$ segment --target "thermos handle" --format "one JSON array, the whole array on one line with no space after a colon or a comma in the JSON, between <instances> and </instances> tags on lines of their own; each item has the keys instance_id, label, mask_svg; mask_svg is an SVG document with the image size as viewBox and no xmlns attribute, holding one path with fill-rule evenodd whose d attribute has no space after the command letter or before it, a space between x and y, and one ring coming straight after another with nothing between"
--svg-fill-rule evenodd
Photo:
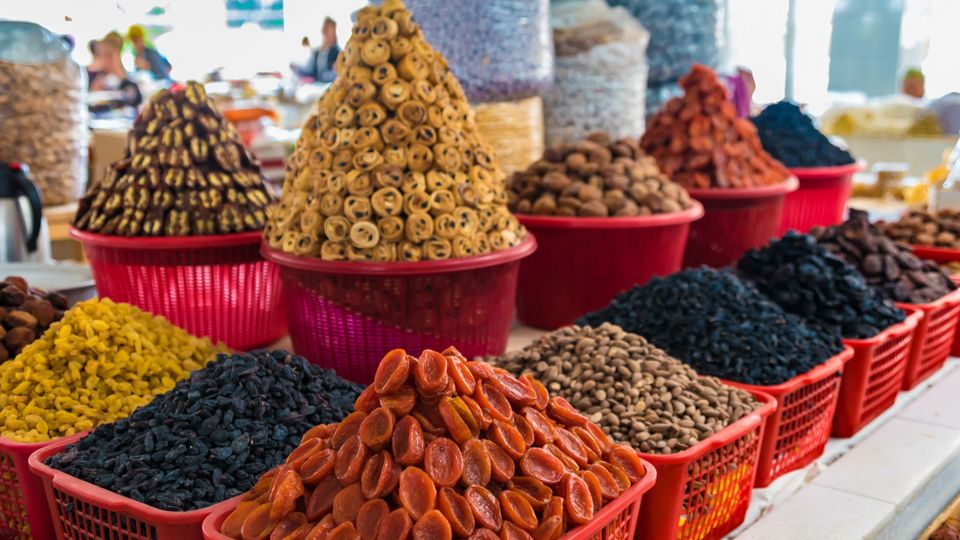
<instances>
[{"instance_id":1,"label":"thermos handle","mask_svg":"<svg viewBox=\"0 0 960 540\"><path fill-rule=\"evenodd\" d=\"M21 192L28 198L31 210L31 230L28 236L26 243L27 250L32 253L36 251L42 223L42 204L39 191L35 185L28 178L22 169L14 172L13 176Z\"/></svg>"}]
</instances>

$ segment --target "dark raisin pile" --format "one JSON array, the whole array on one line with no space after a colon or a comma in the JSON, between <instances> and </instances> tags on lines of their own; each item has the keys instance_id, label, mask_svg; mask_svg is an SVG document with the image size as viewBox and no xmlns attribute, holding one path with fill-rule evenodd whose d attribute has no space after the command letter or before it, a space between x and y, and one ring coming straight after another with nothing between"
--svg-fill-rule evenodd
<instances>
[{"instance_id":1,"label":"dark raisin pile","mask_svg":"<svg viewBox=\"0 0 960 540\"><path fill-rule=\"evenodd\" d=\"M837 166L851 164L855 161L849 152L836 146L822 133L815 126L811 118L802 112L796 104L786 101L782 101L768 106L759 114L750 119L756 127L763 149L787 167L808 168Z\"/></svg>"},{"instance_id":2,"label":"dark raisin pile","mask_svg":"<svg viewBox=\"0 0 960 540\"><path fill-rule=\"evenodd\" d=\"M354 401L363 388L286 351L256 351L247 354L223 355L135 412L129 418L99 427L90 434L46 461L49 466L106 489L163 510L186 511L206 507L242 493L251 488L262 473L283 462L288 454L299 445L302 434L317 424L338 422L353 410Z\"/></svg>"}]
</instances>

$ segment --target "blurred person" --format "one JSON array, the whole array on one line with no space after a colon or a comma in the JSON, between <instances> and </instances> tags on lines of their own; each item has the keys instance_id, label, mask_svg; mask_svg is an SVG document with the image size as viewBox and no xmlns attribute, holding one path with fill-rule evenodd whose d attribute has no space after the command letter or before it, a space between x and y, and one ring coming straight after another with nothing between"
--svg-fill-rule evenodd
<instances>
[{"instance_id":1,"label":"blurred person","mask_svg":"<svg viewBox=\"0 0 960 540\"><path fill-rule=\"evenodd\" d=\"M127 36L134 48L135 52L135 65L137 70L150 71L157 80L167 80L170 78L171 64L146 38L146 32L143 26L139 25L133 25L128 28Z\"/></svg>"},{"instance_id":2,"label":"blurred person","mask_svg":"<svg viewBox=\"0 0 960 540\"><path fill-rule=\"evenodd\" d=\"M119 91L122 96L119 100L112 100L104 106L91 107L95 109L112 108L127 106L138 107L142 101L142 95L137 84L131 80L121 62L122 36L116 32L110 32L102 39L98 41L90 41L89 47L93 57L91 64L87 67L89 90L94 91Z\"/></svg>"},{"instance_id":3,"label":"blurred person","mask_svg":"<svg viewBox=\"0 0 960 540\"><path fill-rule=\"evenodd\" d=\"M319 82L332 82L336 76L334 67L341 50L337 42L336 23L332 18L326 17L323 22L322 33L323 42L319 48L314 49L306 65L302 66L291 64L291 68L296 75ZM309 47L309 39L305 37L301 43Z\"/></svg>"},{"instance_id":4,"label":"blurred person","mask_svg":"<svg viewBox=\"0 0 960 540\"><path fill-rule=\"evenodd\" d=\"M902 85L902 93L915 98L923 98L925 94L925 77L921 70L917 68L909 68L903 76Z\"/></svg>"}]
</instances>

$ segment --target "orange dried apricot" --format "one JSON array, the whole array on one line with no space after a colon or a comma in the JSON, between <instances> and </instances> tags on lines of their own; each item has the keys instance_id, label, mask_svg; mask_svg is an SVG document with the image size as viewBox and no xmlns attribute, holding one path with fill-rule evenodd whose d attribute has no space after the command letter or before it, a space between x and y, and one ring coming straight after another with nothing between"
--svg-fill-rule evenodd
<instances>
[{"instance_id":1,"label":"orange dried apricot","mask_svg":"<svg viewBox=\"0 0 960 540\"><path fill-rule=\"evenodd\" d=\"M387 353L383 358L377 368L372 386L377 394L383 395L395 392L406 382L409 374L410 366L410 361L406 352L402 349L394 349Z\"/></svg>"},{"instance_id":2,"label":"orange dried apricot","mask_svg":"<svg viewBox=\"0 0 960 540\"><path fill-rule=\"evenodd\" d=\"M494 480L501 483L506 482L514 476L515 472L515 463L512 457L496 443L488 439L483 439L483 443L490 458L491 468L491 474Z\"/></svg>"},{"instance_id":3,"label":"orange dried apricot","mask_svg":"<svg viewBox=\"0 0 960 540\"><path fill-rule=\"evenodd\" d=\"M609 436L596 424L592 423L588 423L585 428L593 435L595 440L599 443L601 450L601 455L605 455L613 447L613 443Z\"/></svg>"},{"instance_id":4,"label":"orange dried apricot","mask_svg":"<svg viewBox=\"0 0 960 540\"><path fill-rule=\"evenodd\" d=\"M492 419L508 422L512 419L513 413L510 403L504 395L493 385L486 382L482 382L477 385L476 391L473 396L482 409L491 415Z\"/></svg>"},{"instance_id":5,"label":"orange dried apricot","mask_svg":"<svg viewBox=\"0 0 960 540\"><path fill-rule=\"evenodd\" d=\"M599 459L603 453L600 442L595 439L592 433L589 432L586 428L577 426L570 431L580 439L587 451L588 461L593 462Z\"/></svg>"},{"instance_id":6,"label":"orange dried apricot","mask_svg":"<svg viewBox=\"0 0 960 540\"><path fill-rule=\"evenodd\" d=\"M395 417L393 412L388 408L381 406L375 409L366 416L360 426L358 433L361 441L368 447L373 450L379 450L386 446L391 440L395 424Z\"/></svg>"},{"instance_id":7,"label":"orange dried apricot","mask_svg":"<svg viewBox=\"0 0 960 540\"><path fill-rule=\"evenodd\" d=\"M542 520L536 530L533 531L531 535L534 540L558 540L562 535L563 531L562 518L558 516L552 516Z\"/></svg>"},{"instance_id":8,"label":"orange dried apricot","mask_svg":"<svg viewBox=\"0 0 960 540\"><path fill-rule=\"evenodd\" d=\"M410 514L412 518L418 519L434 508L436 496L436 486L428 474L418 467L409 466L400 473L398 499L400 503Z\"/></svg>"},{"instance_id":9,"label":"orange dried apricot","mask_svg":"<svg viewBox=\"0 0 960 540\"><path fill-rule=\"evenodd\" d=\"M617 498L622 491L610 471L598 463L594 463L587 469L595 475L600 485L603 499L609 501Z\"/></svg>"},{"instance_id":10,"label":"orange dried apricot","mask_svg":"<svg viewBox=\"0 0 960 540\"><path fill-rule=\"evenodd\" d=\"M239 538L241 535L241 528L244 520L251 511L260 505L252 501L241 501L233 511L226 517L221 525L220 530L223 535L233 538Z\"/></svg>"},{"instance_id":11,"label":"orange dried apricot","mask_svg":"<svg viewBox=\"0 0 960 540\"><path fill-rule=\"evenodd\" d=\"M491 382L495 385L514 406L521 407L535 405L537 397L534 391L530 386L507 373L497 373Z\"/></svg>"},{"instance_id":12,"label":"orange dried apricot","mask_svg":"<svg viewBox=\"0 0 960 540\"><path fill-rule=\"evenodd\" d=\"M503 421L495 421L487 431L487 437L498 445L513 459L519 459L524 453L526 449L526 444L521 434L513 425Z\"/></svg>"},{"instance_id":13,"label":"orange dried apricot","mask_svg":"<svg viewBox=\"0 0 960 540\"><path fill-rule=\"evenodd\" d=\"M602 494L602 488L599 480L594 473L588 470L582 470L579 474L586 484L589 490L593 502L594 508L599 508L602 504L603 499Z\"/></svg>"},{"instance_id":14,"label":"orange dried apricot","mask_svg":"<svg viewBox=\"0 0 960 540\"><path fill-rule=\"evenodd\" d=\"M416 390L412 386L406 385L402 385L396 392L386 395L381 395L379 398L380 405L389 409L397 416L402 417L410 413L414 408L417 402Z\"/></svg>"},{"instance_id":15,"label":"orange dried apricot","mask_svg":"<svg viewBox=\"0 0 960 540\"><path fill-rule=\"evenodd\" d=\"M358 433L360 426L367 414L361 411L355 411L343 419L337 427L329 442L331 448L338 451L342 445L349 439Z\"/></svg>"},{"instance_id":16,"label":"orange dried apricot","mask_svg":"<svg viewBox=\"0 0 960 540\"><path fill-rule=\"evenodd\" d=\"M336 453L331 449L327 448L313 454L301 465L299 473L304 484L313 486L333 472L336 459Z\"/></svg>"},{"instance_id":17,"label":"orange dried apricot","mask_svg":"<svg viewBox=\"0 0 960 540\"><path fill-rule=\"evenodd\" d=\"M357 512L356 522L356 526L360 535L363 540L376 540L381 523L390 512L389 504L383 498L374 498L364 502Z\"/></svg>"},{"instance_id":18,"label":"orange dried apricot","mask_svg":"<svg viewBox=\"0 0 960 540\"><path fill-rule=\"evenodd\" d=\"M283 540L307 523L306 516L301 512L292 512L285 517L278 523L269 536L270 540Z\"/></svg>"},{"instance_id":19,"label":"orange dried apricot","mask_svg":"<svg viewBox=\"0 0 960 540\"><path fill-rule=\"evenodd\" d=\"M326 540L362 540L359 534L352 522L344 522L332 529L327 535Z\"/></svg>"},{"instance_id":20,"label":"orange dried apricot","mask_svg":"<svg viewBox=\"0 0 960 540\"><path fill-rule=\"evenodd\" d=\"M598 464L608 470L622 492L630 487L632 483L629 477L621 467L605 461L599 461Z\"/></svg>"},{"instance_id":21,"label":"orange dried apricot","mask_svg":"<svg viewBox=\"0 0 960 540\"><path fill-rule=\"evenodd\" d=\"M497 498L487 489L482 486L470 486L465 491L464 496L468 503L475 518L476 523L482 527L495 531L499 531L503 522L501 511Z\"/></svg>"},{"instance_id":22,"label":"orange dried apricot","mask_svg":"<svg viewBox=\"0 0 960 540\"><path fill-rule=\"evenodd\" d=\"M294 470L298 472L303 464L314 452L318 452L323 449L323 441L318 438L314 438L302 443L289 454L284 464L289 465Z\"/></svg>"},{"instance_id":23,"label":"orange dried apricot","mask_svg":"<svg viewBox=\"0 0 960 540\"><path fill-rule=\"evenodd\" d=\"M521 410L521 414L534 433L534 443L541 446L545 444L554 442L555 438L555 430L554 423L548 418L541 411L531 407L526 407Z\"/></svg>"},{"instance_id":24,"label":"orange dried apricot","mask_svg":"<svg viewBox=\"0 0 960 540\"><path fill-rule=\"evenodd\" d=\"M313 525L309 523L305 523L285 536L282 537L282 540L305 540Z\"/></svg>"},{"instance_id":25,"label":"orange dried apricot","mask_svg":"<svg viewBox=\"0 0 960 540\"><path fill-rule=\"evenodd\" d=\"M568 473L563 481L564 507L567 518L572 522L578 524L584 524L588 522L593 518L594 510L594 506L592 496L589 488L586 482L575 474Z\"/></svg>"},{"instance_id":26,"label":"orange dried apricot","mask_svg":"<svg viewBox=\"0 0 960 540\"><path fill-rule=\"evenodd\" d=\"M420 425L417 419L411 416L408 416L401 419L394 428L394 433L392 439L392 448L393 454L397 462L402 465L415 465L421 462L425 448L424 435Z\"/></svg>"},{"instance_id":27,"label":"orange dried apricot","mask_svg":"<svg viewBox=\"0 0 960 540\"><path fill-rule=\"evenodd\" d=\"M532 536L528 533L518 526L511 522L504 522L499 534L500 540L532 540Z\"/></svg>"},{"instance_id":28,"label":"orange dried apricot","mask_svg":"<svg viewBox=\"0 0 960 540\"><path fill-rule=\"evenodd\" d=\"M368 459L361 476L361 486L364 497L371 499L385 496L393 491L399 482L400 468L393 458L392 454L384 450Z\"/></svg>"},{"instance_id":29,"label":"orange dried apricot","mask_svg":"<svg viewBox=\"0 0 960 540\"><path fill-rule=\"evenodd\" d=\"M270 513L270 518L274 520L279 520L288 514L293 511L299 498L304 494L304 486L297 472L291 469L285 472L283 476L278 479L277 489L273 492Z\"/></svg>"},{"instance_id":30,"label":"orange dried apricot","mask_svg":"<svg viewBox=\"0 0 960 540\"><path fill-rule=\"evenodd\" d=\"M514 414L513 419L513 423L514 425L520 433L525 443L528 447L534 444L535 440L535 435L531 426L524 417L518 414Z\"/></svg>"},{"instance_id":31,"label":"orange dried apricot","mask_svg":"<svg viewBox=\"0 0 960 540\"><path fill-rule=\"evenodd\" d=\"M538 410L544 410L547 406L549 402L549 395L547 389L541 382L534 378L531 374L527 373L520 376L520 380L528 385L533 391L536 397L534 404Z\"/></svg>"},{"instance_id":32,"label":"orange dried apricot","mask_svg":"<svg viewBox=\"0 0 960 540\"><path fill-rule=\"evenodd\" d=\"M270 503L263 503L248 513L241 526L241 536L245 539L253 539L260 540L268 538L270 534L277 524L277 520L270 517L271 507Z\"/></svg>"},{"instance_id":33,"label":"orange dried apricot","mask_svg":"<svg viewBox=\"0 0 960 540\"><path fill-rule=\"evenodd\" d=\"M343 444L337 452L334 471L337 478L342 484L347 485L359 481L365 464L371 453L370 449L363 443L358 435L354 435Z\"/></svg>"},{"instance_id":34,"label":"orange dried apricot","mask_svg":"<svg viewBox=\"0 0 960 540\"><path fill-rule=\"evenodd\" d=\"M491 474L491 461L487 450L483 443L478 439L471 439L464 445L462 453L463 457L463 472L461 476L461 480L466 486L473 485L485 485L490 482Z\"/></svg>"},{"instance_id":35,"label":"orange dried apricot","mask_svg":"<svg viewBox=\"0 0 960 540\"><path fill-rule=\"evenodd\" d=\"M507 484L507 488L512 490L525 497L535 511L540 512L549 504L553 495L552 489L536 478L528 476L514 476Z\"/></svg>"},{"instance_id":36,"label":"orange dried apricot","mask_svg":"<svg viewBox=\"0 0 960 540\"><path fill-rule=\"evenodd\" d=\"M499 536L495 533L489 529L479 528L480 529L475 529L474 533L469 537L469 540L499 540Z\"/></svg>"},{"instance_id":37,"label":"orange dried apricot","mask_svg":"<svg viewBox=\"0 0 960 540\"><path fill-rule=\"evenodd\" d=\"M464 469L464 460L460 449L453 440L441 437L430 442L425 449L424 458L424 469L437 485L441 487L452 487L460 478Z\"/></svg>"},{"instance_id":38,"label":"orange dried apricot","mask_svg":"<svg viewBox=\"0 0 960 540\"><path fill-rule=\"evenodd\" d=\"M352 522L355 520L360 507L365 502L359 481L344 487L334 498L332 509L332 515L337 523Z\"/></svg>"},{"instance_id":39,"label":"orange dried apricot","mask_svg":"<svg viewBox=\"0 0 960 540\"><path fill-rule=\"evenodd\" d=\"M380 405L379 400L379 396L372 386L369 386L364 389L355 401L354 407L355 411L359 411L370 414L369 413Z\"/></svg>"},{"instance_id":40,"label":"orange dried apricot","mask_svg":"<svg viewBox=\"0 0 960 540\"><path fill-rule=\"evenodd\" d=\"M587 450L586 447L578 437L569 431L564 429L560 429L556 431L556 446L572 459L581 469L586 467L589 463Z\"/></svg>"},{"instance_id":41,"label":"orange dried apricot","mask_svg":"<svg viewBox=\"0 0 960 540\"><path fill-rule=\"evenodd\" d=\"M469 371L472 373L478 384L482 381L487 381L491 380L495 377L497 372L493 366L485 362L479 361L468 361L466 364Z\"/></svg>"},{"instance_id":42,"label":"orange dried apricot","mask_svg":"<svg viewBox=\"0 0 960 540\"><path fill-rule=\"evenodd\" d=\"M330 439L340 424L320 424L306 431L301 439L301 444L311 439L316 438L323 440Z\"/></svg>"},{"instance_id":43,"label":"orange dried apricot","mask_svg":"<svg viewBox=\"0 0 960 540\"><path fill-rule=\"evenodd\" d=\"M241 499L245 501L254 501L261 502L265 501L271 492L276 478L281 470L282 467L276 467L265 473L261 476L255 484Z\"/></svg>"},{"instance_id":44,"label":"orange dried apricot","mask_svg":"<svg viewBox=\"0 0 960 540\"><path fill-rule=\"evenodd\" d=\"M561 527L565 530L567 525L565 507L565 500L561 497L553 496L543 511L541 517L541 522L549 519L552 517L559 517L561 521Z\"/></svg>"},{"instance_id":45,"label":"orange dried apricot","mask_svg":"<svg viewBox=\"0 0 960 540\"><path fill-rule=\"evenodd\" d=\"M475 526L475 518L469 505L464 497L451 488L445 487L439 491L437 503L437 507L448 521L454 534L459 537L465 537L469 536L473 533Z\"/></svg>"},{"instance_id":46,"label":"orange dried apricot","mask_svg":"<svg viewBox=\"0 0 960 540\"><path fill-rule=\"evenodd\" d=\"M500 492L498 498L503 516L508 520L522 529L529 532L533 530L537 527L538 523L537 517L533 508L527 499L522 495L514 491L508 489Z\"/></svg>"},{"instance_id":47,"label":"orange dried apricot","mask_svg":"<svg viewBox=\"0 0 960 540\"><path fill-rule=\"evenodd\" d=\"M479 432L478 424L464 403L460 398L447 396L440 400L438 404L438 411L449 434L457 443L462 444L475 437Z\"/></svg>"},{"instance_id":48,"label":"orange dried apricot","mask_svg":"<svg viewBox=\"0 0 960 540\"><path fill-rule=\"evenodd\" d=\"M410 516L406 510L401 507L390 512L381 522L377 540L405 540L409 538L413 527L413 522Z\"/></svg>"},{"instance_id":49,"label":"orange dried apricot","mask_svg":"<svg viewBox=\"0 0 960 540\"><path fill-rule=\"evenodd\" d=\"M576 472L580 470L579 465L569 456L554 444L546 444L542 447L559 459L567 470L571 472Z\"/></svg>"},{"instance_id":50,"label":"orange dried apricot","mask_svg":"<svg viewBox=\"0 0 960 540\"><path fill-rule=\"evenodd\" d=\"M473 374L457 351L456 355L449 354L450 349L446 349L443 353L448 359L447 369L448 375L455 385L457 392L463 395L472 395L476 386L476 380Z\"/></svg>"},{"instance_id":51,"label":"orange dried apricot","mask_svg":"<svg viewBox=\"0 0 960 540\"><path fill-rule=\"evenodd\" d=\"M449 380L447 373L447 357L438 352L429 349L425 349L417 360L413 367L414 375L414 379L418 390L424 395L434 395L445 389Z\"/></svg>"},{"instance_id":52,"label":"orange dried apricot","mask_svg":"<svg viewBox=\"0 0 960 540\"><path fill-rule=\"evenodd\" d=\"M334 528L336 524L331 515L327 515L313 526L307 534L304 540L325 540L330 530Z\"/></svg>"},{"instance_id":53,"label":"orange dried apricot","mask_svg":"<svg viewBox=\"0 0 960 540\"><path fill-rule=\"evenodd\" d=\"M588 424L588 419L576 410L563 398L555 396L550 398L547 408L549 416L562 424L571 426L575 425L582 426Z\"/></svg>"},{"instance_id":54,"label":"orange dried apricot","mask_svg":"<svg viewBox=\"0 0 960 540\"><path fill-rule=\"evenodd\" d=\"M555 485L560 483L567 471L561 461L555 456L548 451L541 448L529 448L520 459L520 468L524 475L535 478L548 485Z\"/></svg>"},{"instance_id":55,"label":"orange dried apricot","mask_svg":"<svg viewBox=\"0 0 960 540\"><path fill-rule=\"evenodd\" d=\"M646 471L642 461L636 451L626 446L618 445L612 448L608 454L608 458L609 462L621 468L633 484L639 481L645 476Z\"/></svg>"},{"instance_id":56,"label":"orange dried apricot","mask_svg":"<svg viewBox=\"0 0 960 540\"><path fill-rule=\"evenodd\" d=\"M492 417L482 409L478 403L471 397L467 395L461 395L459 397L467 407L471 414L478 424L478 428L482 430L487 429L492 421Z\"/></svg>"},{"instance_id":57,"label":"orange dried apricot","mask_svg":"<svg viewBox=\"0 0 960 540\"><path fill-rule=\"evenodd\" d=\"M451 525L441 512L437 510L431 510L423 515L414 525L413 530L413 540L452 540L452 534Z\"/></svg>"},{"instance_id":58,"label":"orange dried apricot","mask_svg":"<svg viewBox=\"0 0 960 540\"><path fill-rule=\"evenodd\" d=\"M329 475L318 483L314 488L306 503L306 514L309 521L315 521L326 516L332 509L334 499L342 487L335 476Z\"/></svg>"}]
</instances>

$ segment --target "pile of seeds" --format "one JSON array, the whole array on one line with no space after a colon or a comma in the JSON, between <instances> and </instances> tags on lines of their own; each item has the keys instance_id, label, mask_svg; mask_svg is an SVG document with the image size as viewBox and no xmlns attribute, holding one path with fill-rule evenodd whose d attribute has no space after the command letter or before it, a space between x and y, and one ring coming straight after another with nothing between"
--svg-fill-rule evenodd
<instances>
[{"instance_id":1,"label":"pile of seeds","mask_svg":"<svg viewBox=\"0 0 960 540\"><path fill-rule=\"evenodd\" d=\"M316 424L340 421L353 411L353 403L363 388L285 351L258 351L249 354L223 355L135 412L128 418L101 427L46 461L50 466L103 488L163 510L186 511L206 507L242 493L251 488L261 474L280 463L298 446L302 435Z\"/></svg>"},{"instance_id":2,"label":"pile of seeds","mask_svg":"<svg viewBox=\"0 0 960 540\"><path fill-rule=\"evenodd\" d=\"M265 237L271 247L288 253L327 260L376 261L414 261L459 258L499 251L518 245L526 233L508 209L502 174L489 147L481 140L473 114L456 77L448 68L445 59L431 47L401 0L386 0L381 7L368 6L358 12L352 35L337 62L338 77L318 103L317 112L306 121L289 164L279 204L271 207Z\"/></svg>"},{"instance_id":3,"label":"pile of seeds","mask_svg":"<svg viewBox=\"0 0 960 540\"><path fill-rule=\"evenodd\" d=\"M627 139L614 140L605 133L594 133L580 143L547 149L542 158L522 172L513 173L507 184L510 210L522 214L595 217L629 217L682 211L691 205L689 194L679 185L669 180L658 168L655 160L642 152L635 140Z\"/></svg>"},{"instance_id":4,"label":"pile of seeds","mask_svg":"<svg viewBox=\"0 0 960 540\"><path fill-rule=\"evenodd\" d=\"M948 274L931 262L923 261L914 255L907 245L895 242L870 223L866 212L850 209L848 220L841 225L812 229L811 233L821 245L857 268L866 278L867 283L883 290L888 297L898 302L921 304L934 301L954 290L956 286Z\"/></svg>"},{"instance_id":5,"label":"pile of seeds","mask_svg":"<svg viewBox=\"0 0 960 540\"><path fill-rule=\"evenodd\" d=\"M573 326L564 327L542 337L522 350L491 360L514 374L532 373L552 393L566 399L613 438L646 453L668 454L685 450L719 431L755 409L758 403L749 393L723 384L716 378L699 376L692 368L671 357L636 334L629 333L612 324L605 323L596 328Z\"/></svg>"},{"instance_id":6,"label":"pile of seeds","mask_svg":"<svg viewBox=\"0 0 960 540\"><path fill-rule=\"evenodd\" d=\"M606 307L583 317L578 323L598 326L604 322L611 322L627 331L641 335L674 357L690 365L699 373L750 384L769 385L782 383L817 366L842 350L839 333L833 329L808 325L801 317L791 314L758 292L756 288L730 272L698 267L661 278L656 277L642 287L638 286L619 295Z\"/></svg>"},{"instance_id":7,"label":"pile of seeds","mask_svg":"<svg viewBox=\"0 0 960 540\"><path fill-rule=\"evenodd\" d=\"M154 396L172 389L176 382L213 359L218 349L206 339L194 337L160 317L154 316L128 304L115 303L107 299L91 299L77 304L69 310L38 339L29 345L14 359L0 365L0 436L20 442L39 442L84 431L126 417L136 409L150 402Z\"/></svg>"},{"instance_id":8,"label":"pile of seeds","mask_svg":"<svg viewBox=\"0 0 960 540\"><path fill-rule=\"evenodd\" d=\"M318 537L379 539L521 538L558 539L568 530L591 521L597 512L648 473L634 449L613 444L605 433L560 397L550 397L545 387L530 376L518 378L481 361L468 362L453 348L440 353L425 349L417 359L397 348L382 359L373 382L356 400L355 412L338 424L320 425L306 433L284 465L264 476L223 523L220 532L231 538L301 538L309 532Z\"/></svg>"},{"instance_id":9,"label":"pile of seeds","mask_svg":"<svg viewBox=\"0 0 960 540\"><path fill-rule=\"evenodd\" d=\"M226 234L263 229L266 218L265 207L273 200L261 177L259 166L242 145L232 124L222 117L200 83L190 81L183 91L160 91L141 111L129 135L126 157L112 165L100 181L91 185L79 205L73 224L79 229L103 234L127 236L180 236Z\"/></svg>"},{"instance_id":10,"label":"pile of seeds","mask_svg":"<svg viewBox=\"0 0 960 540\"><path fill-rule=\"evenodd\" d=\"M734 106L727 97L727 90L711 69L701 65L694 65L690 73L679 80L686 94L671 99L651 120L641 139L642 148L657 159L661 169L672 179L687 188L744 188L771 185L786 181L790 173L781 164L764 151L757 136L756 128L746 119L738 118Z\"/></svg>"},{"instance_id":11,"label":"pile of seeds","mask_svg":"<svg viewBox=\"0 0 960 540\"><path fill-rule=\"evenodd\" d=\"M13 358L21 352L24 347L42 335L51 324L61 319L67 306L67 300L63 295L53 292L47 292L30 287L22 277L8 276L0 284L0 348L0 362Z\"/></svg>"},{"instance_id":12,"label":"pile of seeds","mask_svg":"<svg viewBox=\"0 0 960 540\"><path fill-rule=\"evenodd\" d=\"M768 246L747 252L736 265L740 275L750 280L759 290L786 310L805 318L811 324L838 327L842 337L859 339L871 337L890 326L903 321L906 315L878 289L867 284L860 272L819 245L813 237L790 231L781 239L771 242Z\"/></svg>"},{"instance_id":13,"label":"pile of seeds","mask_svg":"<svg viewBox=\"0 0 960 540\"><path fill-rule=\"evenodd\" d=\"M909 244L953 248L960 248L960 210L952 209L942 209L934 213L927 211L910 211L895 222L877 222L877 226L884 234L897 241Z\"/></svg>"},{"instance_id":14,"label":"pile of seeds","mask_svg":"<svg viewBox=\"0 0 960 540\"><path fill-rule=\"evenodd\" d=\"M756 128L763 147L770 155L788 167L828 167L852 164L855 160L849 152L836 146L814 126L812 119L801 111L797 105L788 101L781 101L768 106L759 114L751 119Z\"/></svg>"}]
</instances>

